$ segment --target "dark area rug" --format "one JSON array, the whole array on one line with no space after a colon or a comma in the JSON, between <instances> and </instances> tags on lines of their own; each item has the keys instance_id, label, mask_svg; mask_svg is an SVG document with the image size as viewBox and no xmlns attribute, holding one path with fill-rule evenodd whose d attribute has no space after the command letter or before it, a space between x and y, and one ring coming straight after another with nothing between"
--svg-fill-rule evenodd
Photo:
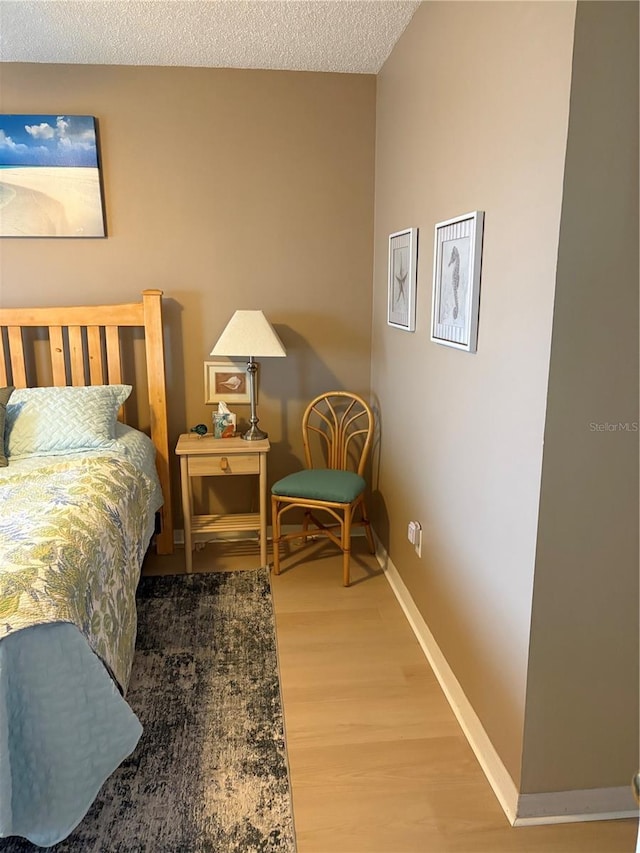
<instances>
[{"instance_id":1,"label":"dark area rug","mask_svg":"<svg viewBox=\"0 0 640 853\"><path fill-rule=\"evenodd\" d=\"M296 853L277 662L274 623L268 569L249 571L142 578L138 594L139 622L137 648L127 700L143 724L144 732L136 750L106 782L84 820L66 840L48 849L57 853L259 853ZM6 839L0 842L1 853L30 853L44 849L19 839Z\"/></svg>"}]
</instances>

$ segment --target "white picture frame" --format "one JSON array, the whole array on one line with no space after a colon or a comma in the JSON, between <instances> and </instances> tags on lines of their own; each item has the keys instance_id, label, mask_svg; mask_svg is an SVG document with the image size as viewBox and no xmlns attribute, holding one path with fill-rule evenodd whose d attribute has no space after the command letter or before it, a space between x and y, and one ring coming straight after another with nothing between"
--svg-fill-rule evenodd
<instances>
[{"instance_id":1,"label":"white picture frame","mask_svg":"<svg viewBox=\"0 0 640 853\"><path fill-rule=\"evenodd\" d=\"M418 228L409 228L390 234L389 239L388 262L388 292L387 296L388 310L388 325L409 332L415 332L416 312L417 254Z\"/></svg>"},{"instance_id":2,"label":"white picture frame","mask_svg":"<svg viewBox=\"0 0 640 853\"><path fill-rule=\"evenodd\" d=\"M205 404L210 404L222 402L233 404L242 404L250 402L250 391L246 363L241 364L226 360L204 361Z\"/></svg>"},{"instance_id":3,"label":"white picture frame","mask_svg":"<svg viewBox=\"0 0 640 853\"><path fill-rule=\"evenodd\" d=\"M484 211L475 211L436 224L435 228L431 336L430 341L473 353L477 351L482 244L483 239Z\"/></svg>"}]
</instances>

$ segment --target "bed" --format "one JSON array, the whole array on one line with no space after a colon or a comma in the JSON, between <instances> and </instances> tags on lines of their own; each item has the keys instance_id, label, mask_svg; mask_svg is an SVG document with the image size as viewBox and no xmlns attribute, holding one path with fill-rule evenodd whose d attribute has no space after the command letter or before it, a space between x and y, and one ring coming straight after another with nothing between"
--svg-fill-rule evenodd
<instances>
[{"instance_id":1,"label":"bed","mask_svg":"<svg viewBox=\"0 0 640 853\"><path fill-rule=\"evenodd\" d=\"M0 837L21 836L44 848L64 839L83 818L105 780L135 747L143 729L125 699L134 651L136 630L135 593L145 552L152 542L159 554L170 554L173 548L161 290L145 290L140 302L122 305L52 308L0 309L0 533Z\"/></svg>"}]
</instances>

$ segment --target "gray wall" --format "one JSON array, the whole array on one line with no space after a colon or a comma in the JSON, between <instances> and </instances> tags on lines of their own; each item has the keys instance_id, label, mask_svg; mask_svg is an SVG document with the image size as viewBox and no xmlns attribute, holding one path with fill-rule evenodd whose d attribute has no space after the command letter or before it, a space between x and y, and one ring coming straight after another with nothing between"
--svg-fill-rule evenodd
<instances>
[{"instance_id":1,"label":"gray wall","mask_svg":"<svg viewBox=\"0 0 640 853\"><path fill-rule=\"evenodd\" d=\"M522 777L522 792L627 785L638 765L638 641L639 635L638 556L638 322L639 300L638 236L638 5L634 3L580 2L577 12L570 117L560 235L531 634Z\"/></svg>"},{"instance_id":2,"label":"gray wall","mask_svg":"<svg viewBox=\"0 0 640 853\"><path fill-rule=\"evenodd\" d=\"M634 3L479 3L423 3L379 75L377 105L376 204L372 386L382 419L373 520L392 559L521 794L628 785L638 757L638 261L638 6ZM485 223L478 352L472 355L429 343L434 223L476 209L485 210ZM409 335L386 326L387 240L389 233L410 226L419 227L417 332ZM425 527L422 560L405 538L411 518ZM598 429L606 424L628 423L629 431Z\"/></svg>"},{"instance_id":3,"label":"gray wall","mask_svg":"<svg viewBox=\"0 0 640 853\"><path fill-rule=\"evenodd\" d=\"M546 400L568 115L575 3L423 3L384 66L378 78L372 390L380 406L382 425L374 523L391 557L513 779L519 782ZM478 352L473 355L429 342L434 223L477 209L485 210L485 224ZM387 235L409 225L419 227L417 323L414 335L386 326ZM407 522L413 518L423 523L424 536L421 560L406 539Z\"/></svg>"}]
</instances>

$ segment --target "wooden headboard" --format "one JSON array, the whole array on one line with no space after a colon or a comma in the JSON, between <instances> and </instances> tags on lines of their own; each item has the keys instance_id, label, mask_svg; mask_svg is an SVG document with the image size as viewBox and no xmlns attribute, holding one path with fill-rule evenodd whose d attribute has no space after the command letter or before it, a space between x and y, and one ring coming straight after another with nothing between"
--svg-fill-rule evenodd
<instances>
[{"instance_id":1,"label":"wooden headboard","mask_svg":"<svg viewBox=\"0 0 640 853\"><path fill-rule=\"evenodd\" d=\"M150 432L156 451L156 464L165 502L160 512L160 530L155 537L158 554L168 554L173 552L173 530L169 468L168 434L161 290L144 290L141 302L126 304L45 308L0 308L0 386L12 385L19 388L43 384L56 386L118 384L123 382L123 328L139 327L144 331L144 337ZM35 337L25 333L25 329L38 329L37 341L48 340L48 348L50 381L43 382L36 376Z\"/></svg>"}]
</instances>

